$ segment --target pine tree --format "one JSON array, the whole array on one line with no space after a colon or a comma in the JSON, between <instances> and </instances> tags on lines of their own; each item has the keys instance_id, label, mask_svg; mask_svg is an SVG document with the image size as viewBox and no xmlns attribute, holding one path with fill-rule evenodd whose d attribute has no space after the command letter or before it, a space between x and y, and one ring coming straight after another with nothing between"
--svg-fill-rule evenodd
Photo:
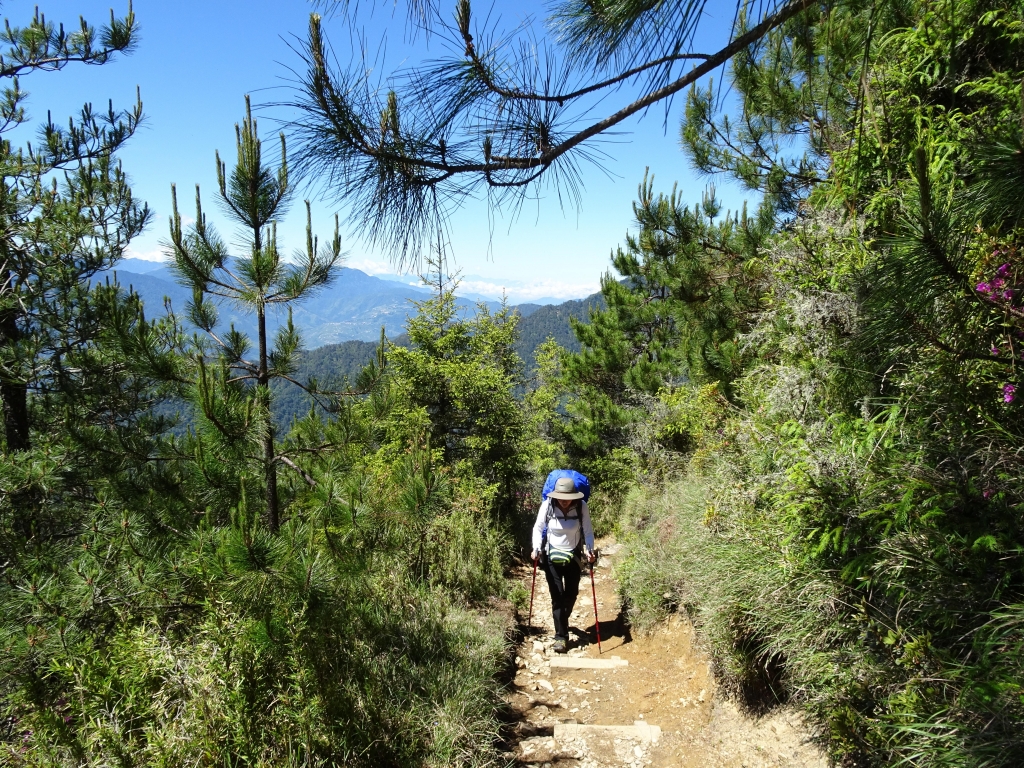
<instances>
[{"instance_id":1,"label":"pine tree","mask_svg":"<svg viewBox=\"0 0 1024 768\"><path fill-rule=\"evenodd\" d=\"M617 249L611 260L617 274L607 273L601 283L607 309L592 312L588 323L573 319L573 328L583 349L564 358L563 381L577 393L569 407L575 417L566 427L577 452L602 452L623 444L640 394L655 395L660 389L686 383L720 382L725 392L743 369L743 355L738 338L761 308L765 287L759 267L765 238L774 225L770 216L723 215L712 191L697 207L685 207L675 191L670 195L655 195L652 176L644 178L633 213L640 232L628 235L625 247Z\"/></svg>"},{"instance_id":2,"label":"pine tree","mask_svg":"<svg viewBox=\"0 0 1024 768\"><path fill-rule=\"evenodd\" d=\"M468 471L499 489L498 507L511 508L513 492L524 471L524 419L513 392L522 385L522 362L515 351L518 316L506 307L492 315L483 304L471 319L460 318L454 295L455 286L438 276L438 296L417 304L417 314L408 321L409 347L392 347L388 356L395 380L400 382L412 406L424 409L429 419L430 445L440 449L445 463L454 466L463 465Z\"/></svg>"},{"instance_id":3,"label":"pine tree","mask_svg":"<svg viewBox=\"0 0 1024 768\"><path fill-rule=\"evenodd\" d=\"M49 415L39 407L48 396L63 397L82 385L82 373L67 358L96 339L103 327L89 282L96 274L113 266L149 219L149 208L135 199L115 154L136 131L143 114L140 100L128 111L96 111L90 103L64 129L48 118L40 130L40 142L17 148L4 136L30 120L24 104L29 94L20 88L19 77L38 72L57 71L72 63L102 65L133 49L138 34L130 4L128 14L97 31L82 19L79 29L71 34L38 13L26 28L7 27L0 32L0 40L10 48L0 59L0 77L9 83L0 102L0 165L4 170L0 191L0 399L3 405L5 449L8 453L28 450L33 429L45 432Z\"/></svg>"},{"instance_id":4,"label":"pine tree","mask_svg":"<svg viewBox=\"0 0 1024 768\"><path fill-rule=\"evenodd\" d=\"M312 233L310 205L306 203L307 222L306 249L299 264L283 262L277 243L276 223L286 212L290 196L285 139L281 134L281 160L276 172L263 162L261 144L248 97L242 126L236 125L237 161L229 176L225 163L216 155L220 201L229 217L239 224L250 251L246 256L233 257L203 212L198 184L196 188L196 222L187 232L182 227L175 190L172 185L173 217L170 225L171 247L176 271L194 291L194 299L187 309L188 319L212 340L231 376L221 377L223 387L242 382L254 383L252 395L262 426L262 472L265 484L267 522L273 532L281 526L276 464L282 459L275 452L275 432L270 406L270 380L289 377L294 371L293 356L300 346L300 338L292 322L290 307L287 323L279 329L272 349L268 341L267 314L272 307L291 305L332 281L335 267L342 255L337 216L334 236L329 245L321 247ZM248 359L249 339L234 329L219 334L217 306L207 296L237 304L257 315L257 357ZM213 417L212 387L215 379L206 376L208 346L199 342L194 357L200 372L199 401L206 417ZM223 428L226 438L231 430Z\"/></svg>"}]
</instances>

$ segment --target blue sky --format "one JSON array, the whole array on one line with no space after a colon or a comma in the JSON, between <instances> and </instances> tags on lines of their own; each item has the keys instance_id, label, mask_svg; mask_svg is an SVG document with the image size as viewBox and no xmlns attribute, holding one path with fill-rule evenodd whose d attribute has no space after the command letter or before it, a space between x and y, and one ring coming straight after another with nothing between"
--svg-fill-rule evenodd
<instances>
[{"instance_id":1,"label":"blue sky","mask_svg":"<svg viewBox=\"0 0 1024 768\"><path fill-rule=\"evenodd\" d=\"M85 100L104 107L110 98L116 106L129 106L140 87L148 121L120 155L138 196L148 201L155 214L151 228L131 245L132 256L158 260L167 229L171 182L177 183L183 215L191 211L193 185L201 184L209 216L218 222L212 198L216 183L214 149L230 163L234 153L234 125L243 116L245 93L257 104L287 100L292 68L301 64L289 45L305 33L312 6L307 0L241 1L233 0L136 0L133 7L143 32L137 52L102 67L69 67L61 73L37 73L22 79L22 87L30 92L29 112L42 120L49 108L56 121L76 112ZM647 166L656 175L656 187L667 192L677 181L685 197L696 203L708 181L695 175L677 144L680 99L666 122L661 108L625 126L627 132L604 143L604 168L584 167L582 203L578 209L562 209L554 190L547 189L540 201L527 203L516 217L490 216L484 200L471 201L452 217L453 255L467 291L495 296L505 287L517 302L542 297L569 299L593 293L609 263L609 255L632 225L631 203ZM404 27L404 5L379 7L363 21L367 40L376 41L387 34L388 68L442 54L437 41L409 40ZM110 0L42 1L37 4L48 18L72 28L80 15L98 26L109 18ZM357 232L345 232L346 265L376 274L395 271L387 255L359 240ZM543 3L496 3L493 10L507 28L533 17L539 26L545 13ZM304 222L300 203L278 230L287 251L303 245ZM314 231L329 236L336 209L345 223L347 209L314 198ZM733 15L734 3L720 2L705 27L718 43ZM37 2L3 2L2 13L14 27L27 24ZM342 20L328 20L324 27L341 59L348 53L349 34ZM280 108L259 111L260 133L271 140L278 132L271 118L288 119ZM719 180L719 196L730 209L741 205L744 191ZM113 7L118 16L126 12L126 5ZM264 144L276 154L276 140ZM488 7L482 4L474 10L481 15ZM622 94L611 105L625 104Z\"/></svg>"}]
</instances>

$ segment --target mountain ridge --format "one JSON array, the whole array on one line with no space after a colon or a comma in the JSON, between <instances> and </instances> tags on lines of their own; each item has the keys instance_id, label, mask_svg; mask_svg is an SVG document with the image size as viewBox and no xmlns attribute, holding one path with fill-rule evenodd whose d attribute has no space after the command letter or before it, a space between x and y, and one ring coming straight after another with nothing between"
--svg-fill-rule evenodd
<instances>
[{"instance_id":1,"label":"mountain ridge","mask_svg":"<svg viewBox=\"0 0 1024 768\"><path fill-rule=\"evenodd\" d=\"M293 321L302 334L306 347L317 347L351 340L376 341L383 326L388 337L403 333L407 318L415 313L415 303L429 298L433 292L427 287L418 287L375 277L357 269L342 267L332 283L292 307ZM149 315L160 314L168 303L175 313L182 316L192 297L191 289L181 284L167 263L125 259L113 269L97 274L95 281L113 277L126 288L131 287L140 295ZM220 302L218 327L223 329L232 326L252 336L256 330L255 316L229 302ZM459 296L456 303L462 313L475 312L480 303L493 312L501 308L501 301L478 301ZM287 311L273 308L268 313L268 330L272 333L287 320ZM520 313L529 315L538 305L532 304Z\"/></svg>"}]
</instances>

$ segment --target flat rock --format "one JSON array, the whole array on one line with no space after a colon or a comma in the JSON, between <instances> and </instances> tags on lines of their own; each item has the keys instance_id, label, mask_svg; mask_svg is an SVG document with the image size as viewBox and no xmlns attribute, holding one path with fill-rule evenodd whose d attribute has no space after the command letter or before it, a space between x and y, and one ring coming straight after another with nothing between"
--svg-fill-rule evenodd
<instances>
[{"instance_id":1,"label":"flat rock","mask_svg":"<svg viewBox=\"0 0 1024 768\"><path fill-rule=\"evenodd\" d=\"M551 668L590 669L609 669L628 666L628 660L624 660L618 657L612 657L608 659L598 659L583 657L570 657L563 656L552 658L549 663Z\"/></svg>"},{"instance_id":2,"label":"flat rock","mask_svg":"<svg viewBox=\"0 0 1024 768\"><path fill-rule=\"evenodd\" d=\"M635 721L633 726L617 725L589 725L573 723L555 723L553 736L556 741L564 741L584 737L590 734L623 738L630 738L651 743L657 743L661 736L661 727L641 721Z\"/></svg>"}]
</instances>

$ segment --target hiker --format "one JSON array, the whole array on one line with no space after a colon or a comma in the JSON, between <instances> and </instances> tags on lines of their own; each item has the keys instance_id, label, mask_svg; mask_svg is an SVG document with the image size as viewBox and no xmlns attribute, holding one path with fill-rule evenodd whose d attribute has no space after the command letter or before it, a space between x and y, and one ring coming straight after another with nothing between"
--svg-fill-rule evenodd
<instances>
[{"instance_id":1,"label":"hiker","mask_svg":"<svg viewBox=\"0 0 1024 768\"><path fill-rule=\"evenodd\" d=\"M594 536L588 507L584 499L584 493L577 490L574 480L568 476L557 480L554 487L540 507L533 531L532 558L535 563L541 558L552 601L552 612L555 632L554 651L561 654L568 650L569 620L577 598L582 567L581 562L585 543L588 562L594 563Z\"/></svg>"}]
</instances>

